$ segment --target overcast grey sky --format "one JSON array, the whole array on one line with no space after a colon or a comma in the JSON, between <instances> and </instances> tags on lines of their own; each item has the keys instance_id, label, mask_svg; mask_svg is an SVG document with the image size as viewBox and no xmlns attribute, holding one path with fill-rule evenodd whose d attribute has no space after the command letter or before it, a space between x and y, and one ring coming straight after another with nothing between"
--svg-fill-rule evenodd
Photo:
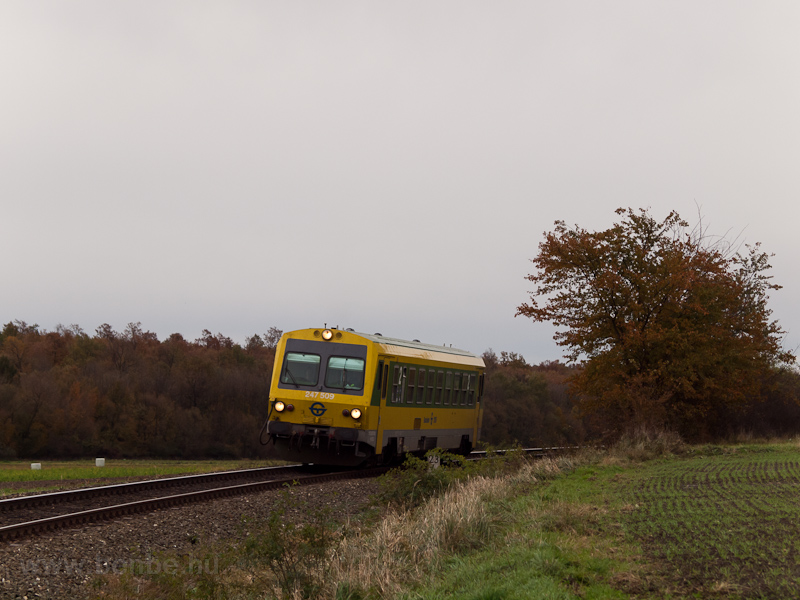
<instances>
[{"instance_id":1,"label":"overcast grey sky","mask_svg":"<svg viewBox=\"0 0 800 600\"><path fill-rule=\"evenodd\" d=\"M90 332L106 321L119 330L136 321L163 338L176 331L193 340L206 328L239 340L274 326L287 330L324 324L466 348L517 351L531 363L561 357L549 326L514 317L515 307L528 299L527 275L542 235L557 218L593 230L612 225L617 207L649 207L659 220L673 209L693 223L700 212L712 233L732 235L774 253L772 275L785 288L771 295L774 315L788 331L787 348L800 345L800 286L797 274L800 170L800 3L793 1L538 2L404 1L47 2L1 0L0 5L0 247L3 269L0 320L21 319L48 329L75 323Z\"/></svg>"}]
</instances>

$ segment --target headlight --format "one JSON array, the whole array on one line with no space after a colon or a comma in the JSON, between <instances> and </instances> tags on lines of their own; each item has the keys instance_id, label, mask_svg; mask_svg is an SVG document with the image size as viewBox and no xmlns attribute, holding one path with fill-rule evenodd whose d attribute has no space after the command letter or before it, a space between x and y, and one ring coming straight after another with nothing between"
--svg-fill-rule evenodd
<instances>
[{"instance_id":1,"label":"headlight","mask_svg":"<svg viewBox=\"0 0 800 600\"><path fill-rule=\"evenodd\" d=\"M285 410L286 406L284 402L280 401L276 401L274 405L274 409L278 412L282 412Z\"/></svg>"},{"instance_id":2,"label":"headlight","mask_svg":"<svg viewBox=\"0 0 800 600\"><path fill-rule=\"evenodd\" d=\"M357 419L356 420L360 418L362 414L361 410L359 408L355 408L350 411L350 415L353 419Z\"/></svg>"},{"instance_id":3,"label":"headlight","mask_svg":"<svg viewBox=\"0 0 800 600\"><path fill-rule=\"evenodd\" d=\"M333 332L329 329L325 329L322 333L322 338L327 341L331 340L333 337Z\"/></svg>"}]
</instances>

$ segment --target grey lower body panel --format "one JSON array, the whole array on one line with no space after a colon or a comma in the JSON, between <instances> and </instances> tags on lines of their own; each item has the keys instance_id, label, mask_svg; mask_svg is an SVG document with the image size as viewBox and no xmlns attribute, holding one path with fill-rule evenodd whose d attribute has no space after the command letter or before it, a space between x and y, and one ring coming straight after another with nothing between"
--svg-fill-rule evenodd
<instances>
[{"instance_id":1,"label":"grey lower body panel","mask_svg":"<svg viewBox=\"0 0 800 600\"><path fill-rule=\"evenodd\" d=\"M464 440L474 444L472 427L462 429L406 429L384 430L381 446L385 447L389 444L391 439L397 440L399 452L410 452L440 448L447 450L455 450L462 449Z\"/></svg>"}]
</instances>

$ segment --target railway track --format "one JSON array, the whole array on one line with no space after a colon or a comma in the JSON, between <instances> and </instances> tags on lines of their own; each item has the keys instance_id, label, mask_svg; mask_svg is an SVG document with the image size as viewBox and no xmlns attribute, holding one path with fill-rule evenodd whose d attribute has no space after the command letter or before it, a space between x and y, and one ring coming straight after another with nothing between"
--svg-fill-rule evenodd
<instances>
[{"instance_id":1,"label":"railway track","mask_svg":"<svg viewBox=\"0 0 800 600\"><path fill-rule=\"evenodd\" d=\"M571 447L550 447L546 448L532 448L510 449L502 449L487 451L472 451L468 458L471 459L481 459L493 455L503 455L514 452L521 452L534 457L540 457L559 452L575 449Z\"/></svg>"},{"instance_id":2,"label":"railway track","mask_svg":"<svg viewBox=\"0 0 800 600\"><path fill-rule=\"evenodd\" d=\"M312 474L300 469L298 464L286 467L275 467L180 477L73 490L0 500L0 541L8 541L58 529L67 528L180 505L281 488L285 485L307 485L337 480L371 477L387 472L386 467L359 470ZM232 483L250 479L245 483Z\"/></svg>"},{"instance_id":3,"label":"railway track","mask_svg":"<svg viewBox=\"0 0 800 600\"><path fill-rule=\"evenodd\" d=\"M217 472L164 478L120 484L96 486L43 494L24 496L0 500L0 526L4 525L4 517L28 509L60 506L65 504L95 501L107 496L115 496L123 498L130 495L158 495L163 489L180 488L190 492L192 488L221 487L233 481L242 481L248 479L262 479L301 474L299 465L285 465L287 466Z\"/></svg>"},{"instance_id":4,"label":"railway track","mask_svg":"<svg viewBox=\"0 0 800 600\"><path fill-rule=\"evenodd\" d=\"M385 467L312 474L298 465L281 466L176 477L18 497L0 500L0 541L10 541L45 532L103 521L180 505L277 489L287 485L307 485L331 481L371 477L386 473L390 467ZM570 449L566 448L525 448L522 452L537 457ZM503 454L512 450L473 451L468 458L476 460L495 454Z\"/></svg>"}]
</instances>

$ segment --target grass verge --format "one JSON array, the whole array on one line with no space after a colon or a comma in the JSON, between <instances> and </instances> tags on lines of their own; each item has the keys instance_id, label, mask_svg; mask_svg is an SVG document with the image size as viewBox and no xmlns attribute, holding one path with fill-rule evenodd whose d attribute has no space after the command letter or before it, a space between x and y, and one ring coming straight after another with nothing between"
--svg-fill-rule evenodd
<instances>
[{"instance_id":1,"label":"grass verge","mask_svg":"<svg viewBox=\"0 0 800 600\"><path fill-rule=\"evenodd\" d=\"M599 535L602 515L598 508L573 501L556 486L557 481L573 470L580 458L563 458L524 462L514 473L491 477L475 476L461 482L411 511L395 511L386 516L377 529L344 545L333 574L348 599L394 598L462 598L474 600L545 598L620 598L625 596L613 588L613 574L620 565L609 559L613 538Z\"/></svg>"}]
</instances>

